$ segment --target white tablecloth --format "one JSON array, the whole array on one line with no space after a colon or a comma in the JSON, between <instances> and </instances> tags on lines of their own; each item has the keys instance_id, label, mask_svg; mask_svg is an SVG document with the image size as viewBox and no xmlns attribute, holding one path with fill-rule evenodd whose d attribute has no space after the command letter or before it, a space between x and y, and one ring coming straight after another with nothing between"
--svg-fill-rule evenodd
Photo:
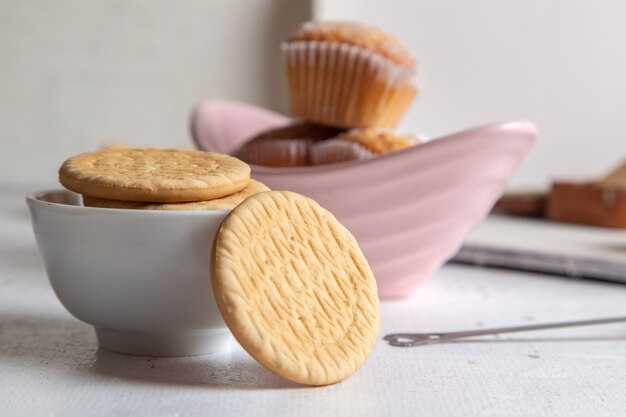
<instances>
[{"instance_id":1,"label":"white tablecloth","mask_svg":"<svg viewBox=\"0 0 626 417\"><path fill-rule=\"evenodd\" d=\"M60 305L48 283L36 246L23 197L25 190L6 189L0 196L0 416L181 416L351 416L535 416L626 416L626 324L525 333L413 348L397 348L380 341L364 367L347 380L333 386L318 388L299 387L270 374L234 343L230 352L188 358L159 358L128 356L97 349L93 328L72 318ZM509 271L447 265L409 300L383 302L381 338L386 333L404 331L444 331L611 316L626 315L626 286Z\"/></svg>"}]
</instances>

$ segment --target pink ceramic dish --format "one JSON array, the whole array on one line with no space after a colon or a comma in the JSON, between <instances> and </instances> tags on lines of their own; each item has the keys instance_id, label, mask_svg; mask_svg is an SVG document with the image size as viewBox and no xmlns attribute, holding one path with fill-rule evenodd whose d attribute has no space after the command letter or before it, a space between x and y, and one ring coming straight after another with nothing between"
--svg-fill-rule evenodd
<instances>
[{"instance_id":1,"label":"pink ceramic dish","mask_svg":"<svg viewBox=\"0 0 626 417\"><path fill-rule=\"evenodd\" d=\"M355 235L375 274L381 297L400 297L408 295L444 262L454 255L469 232L481 222L504 190L508 181L532 145L537 132L533 124L525 120L480 127L449 135L409 149L367 160L312 167L282 168L252 166L252 176L274 189L295 191L311 197L330 210ZM201 149L232 154L255 133L288 123L289 118L257 107L234 102L211 101L198 104L192 114L192 131L196 145Z\"/></svg>"}]
</instances>

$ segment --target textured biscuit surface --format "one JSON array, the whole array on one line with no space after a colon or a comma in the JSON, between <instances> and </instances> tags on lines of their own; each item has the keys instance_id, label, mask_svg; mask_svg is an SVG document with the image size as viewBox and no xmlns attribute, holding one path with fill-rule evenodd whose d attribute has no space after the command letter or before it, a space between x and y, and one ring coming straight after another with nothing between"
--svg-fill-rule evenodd
<instances>
[{"instance_id":1,"label":"textured biscuit surface","mask_svg":"<svg viewBox=\"0 0 626 417\"><path fill-rule=\"evenodd\" d=\"M350 375L362 365L375 345L380 321L379 303L375 280L368 264L352 235L329 212L307 197L284 191L271 191L253 195L235 208L222 225L216 239L214 270L212 281L216 300L224 319L239 342L259 363L278 375L295 382L312 385L324 385L337 382Z\"/></svg>"},{"instance_id":2,"label":"textured biscuit surface","mask_svg":"<svg viewBox=\"0 0 626 417\"><path fill-rule=\"evenodd\" d=\"M231 210L248 197L259 192L269 191L270 189L262 183L255 180L251 179L247 186L242 190L236 193L223 197L211 200L181 203L150 203L103 199L87 196L83 196L83 204L88 207L149 210Z\"/></svg>"},{"instance_id":3,"label":"textured biscuit surface","mask_svg":"<svg viewBox=\"0 0 626 417\"><path fill-rule=\"evenodd\" d=\"M59 171L59 179L62 185L71 190L84 195L107 199L163 203L195 201L214 199L235 193L246 187L250 177L250 167L242 161L230 156L196 150L126 148L106 150L81 154L70 158L64 162Z\"/></svg>"}]
</instances>

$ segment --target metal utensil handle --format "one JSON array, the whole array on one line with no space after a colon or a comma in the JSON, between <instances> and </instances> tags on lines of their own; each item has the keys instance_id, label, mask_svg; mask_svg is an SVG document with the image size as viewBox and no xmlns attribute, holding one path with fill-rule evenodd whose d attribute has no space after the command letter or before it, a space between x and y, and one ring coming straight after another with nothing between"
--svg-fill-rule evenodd
<instances>
[{"instance_id":1,"label":"metal utensil handle","mask_svg":"<svg viewBox=\"0 0 626 417\"><path fill-rule=\"evenodd\" d=\"M621 317L604 318L574 321L517 326L504 327L474 330L437 333L399 333L387 335L384 339L394 346L407 347L415 346L478 336L530 331L572 327L626 322L626 316Z\"/></svg>"}]
</instances>

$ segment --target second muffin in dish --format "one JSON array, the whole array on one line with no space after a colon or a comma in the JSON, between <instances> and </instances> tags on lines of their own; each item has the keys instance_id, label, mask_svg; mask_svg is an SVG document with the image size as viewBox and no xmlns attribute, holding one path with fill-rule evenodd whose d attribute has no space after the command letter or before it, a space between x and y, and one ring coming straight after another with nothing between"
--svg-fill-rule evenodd
<instances>
[{"instance_id":1,"label":"second muffin in dish","mask_svg":"<svg viewBox=\"0 0 626 417\"><path fill-rule=\"evenodd\" d=\"M321 140L335 137L345 131L337 128L307 123L296 123L283 127L269 130L256 135L237 152L237 157L248 163L257 165L275 167L293 167L310 165L309 150L312 144Z\"/></svg>"},{"instance_id":2,"label":"second muffin in dish","mask_svg":"<svg viewBox=\"0 0 626 417\"><path fill-rule=\"evenodd\" d=\"M311 147L310 156L313 165L319 165L343 162L353 160L361 160L384 154L401 150L422 143L421 139L411 134L400 133L393 129L381 128L368 128L364 129L354 129L340 135L336 138L316 143Z\"/></svg>"}]
</instances>

